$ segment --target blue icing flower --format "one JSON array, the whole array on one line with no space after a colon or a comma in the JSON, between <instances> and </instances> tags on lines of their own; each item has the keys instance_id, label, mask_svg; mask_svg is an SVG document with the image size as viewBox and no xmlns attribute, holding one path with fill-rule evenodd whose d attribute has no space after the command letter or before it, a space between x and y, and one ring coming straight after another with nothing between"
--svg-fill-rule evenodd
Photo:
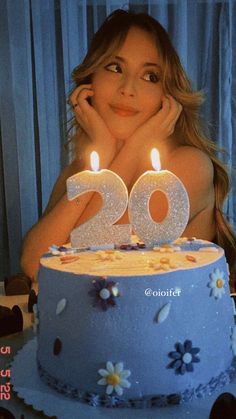
<instances>
[{"instance_id":1,"label":"blue icing flower","mask_svg":"<svg viewBox=\"0 0 236 419\"><path fill-rule=\"evenodd\" d=\"M211 280L210 281L208 284L208 287L212 289L211 290L210 296L213 296L215 299L222 298L223 294L225 294L224 284L225 284L224 276L224 272L219 270L217 267L215 270L214 268L214 272L209 275Z\"/></svg>"},{"instance_id":2,"label":"blue icing flower","mask_svg":"<svg viewBox=\"0 0 236 419\"><path fill-rule=\"evenodd\" d=\"M211 391L213 391L217 390L219 381L218 377L214 377L210 380L209 384L209 387Z\"/></svg>"},{"instance_id":3,"label":"blue icing flower","mask_svg":"<svg viewBox=\"0 0 236 419\"><path fill-rule=\"evenodd\" d=\"M193 372L194 368L193 367L193 363L197 363L201 360L196 356L200 350L200 349L196 347L192 347L192 342L189 340L185 340L184 344L179 343L179 342L175 344L176 350L176 351L171 352L167 355L174 360L167 367L175 369L176 374L180 374L182 375L186 373L184 372Z\"/></svg>"},{"instance_id":4,"label":"blue icing flower","mask_svg":"<svg viewBox=\"0 0 236 419\"><path fill-rule=\"evenodd\" d=\"M99 395L91 393L87 393L85 400L86 400L88 404L94 407L99 406L100 404L100 399Z\"/></svg>"},{"instance_id":5,"label":"blue icing flower","mask_svg":"<svg viewBox=\"0 0 236 419\"><path fill-rule=\"evenodd\" d=\"M93 306L100 306L104 312L105 311L110 307L115 307L116 303L115 299L120 296L116 283L112 281L106 281L108 280L104 277L105 278L94 280L93 283L93 289L89 291L89 295L93 297Z\"/></svg>"},{"instance_id":6,"label":"blue icing flower","mask_svg":"<svg viewBox=\"0 0 236 419\"><path fill-rule=\"evenodd\" d=\"M209 385L207 383L206 385L200 384L195 391L195 394L197 398L202 398L204 397L207 392L208 394L209 389Z\"/></svg>"},{"instance_id":7,"label":"blue icing flower","mask_svg":"<svg viewBox=\"0 0 236 419\"><path fill-rule=\"evenodd\" d=\"M219 386L220 388L225 386L225 385L229 384L230 380L229 374L225 373L227 372L222 372L219 377Z\"/></svg>"},{"instance_id":8,"label":"blue icing flower","mask_svg":"<svg viewBox=\"0 0 236 419\"><path fill-rule=\"evenodd\" d=\"M116 407L118 404L119 399L115 396L107 395L103 395L105 396L101 396L101 404L106 407Z\"/></svg>"},{"instance_id":9,"label":"blue icing flower","mask_svg":"<svg viewBox=\"0 0 236 419\"><path fill-rule=\"evenodd\" d=\"M195 251L204 250L204 248L210 249L208 248L216 249L216 250L220 247L216 245L216 244L208 242L203 242L205 241L192 238L194 239L188 239L184 240L182 237L181 239L176 241L175 244L177 244L180 246L182 250L189 251Z\"/></svg>"},{"instance_id":10,"label":"blue icing flower","mask_svg":"<svg viewBox=\"0 0 236 419\"><path fill-rule=\"evenodd\" d=\"M194 388L189 388L185 390L182 394L182 398L183 402L186 402L194 400L195 395L194 392Z\"/></svg>"}]
</instances>

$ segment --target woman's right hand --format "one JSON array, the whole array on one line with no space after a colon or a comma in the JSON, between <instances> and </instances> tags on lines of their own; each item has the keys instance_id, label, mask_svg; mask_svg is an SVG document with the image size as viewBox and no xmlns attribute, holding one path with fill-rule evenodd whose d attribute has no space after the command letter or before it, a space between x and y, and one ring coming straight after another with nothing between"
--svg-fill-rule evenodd
<instances>
[{"instance_id":1,"label":"woman's right hand","mask_svg":"<svg viewBox=\"0 0 236 419\"><path fill-rule=\"evenodd\" d=\"M161 110L159 110L137 129L132 136L129 141L133 142L140 150L146 149L150 149L157 146L164 140L171 136L174 132L176 123L182 111L182 105L178 102L172 97L172 96L168 95L163 97Z\"/></svg>"},{"instance_id":2,"label":"woman's right hand","mask_svg":"<svg viewBox=\"0 0 236 419\"><path fill-rule=\"evenodd\" d=\"M107 153L113 157L115 153L115 148L116 144L115 139L110 132L107 126L103 120L94 107L90 104L89 99L93 96L94 92L91 84L85 84L77 87L72 93L70 97L70 102L72 106L76 119L86 134L90 139L94 149L101 153Z\"/></svg>"}]
</instances>

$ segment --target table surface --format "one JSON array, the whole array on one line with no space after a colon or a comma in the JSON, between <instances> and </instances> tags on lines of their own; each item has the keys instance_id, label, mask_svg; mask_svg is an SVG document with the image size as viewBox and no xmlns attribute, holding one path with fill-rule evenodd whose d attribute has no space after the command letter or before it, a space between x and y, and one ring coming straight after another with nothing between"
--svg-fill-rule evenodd
<instances>
[{"instance_id":1,"label":"table surface","mask_svg":"<svg viewBox=\"0 0 236 419\"><path fill-rule=\"evenodd\" d=\"M16 304L20 307L23 313L24 323L24 331L0 338L0 347L5 346L10 346L11 350L11 353L6 355L0 355L0 369L9 369L11 362L15 355L29 339L31 339L35 336L33 330L32 326L33 314L28 312L27 308L28 296L24 295L16 296L6 296L0 295L0 305L6 306L12 308ZM14 414L16 419L20 419L23 414L22 418L26 419L49 418L45 414L35 411L32 407L27 405L20 399L19 399L11 388L11 396L8 401L4 400L0 401L0 406L4 407ZM153 419L157 418L162 419L162 415L160 415L160 410L153 412ZM0 385L5 383L9 380L6 378L0 377ZM135 413L131 411L127 418L134 417ZM104 417L109 418L110 416L107 408ZM191 415L187 415L189 419L194 419ZM173 419L178 419L180 418L174 415ZM222 389L222 392L230 390L226 389ZM85 418L88 419L94 419L96 415L91 418ZM212 400L212 404L217 396L217 395ZM111 415L113 419L115 411ZM201 401L199 401L199 406L200 408ZM122 419L126 419L125 415Z\"/></svg>"}]
</instances>

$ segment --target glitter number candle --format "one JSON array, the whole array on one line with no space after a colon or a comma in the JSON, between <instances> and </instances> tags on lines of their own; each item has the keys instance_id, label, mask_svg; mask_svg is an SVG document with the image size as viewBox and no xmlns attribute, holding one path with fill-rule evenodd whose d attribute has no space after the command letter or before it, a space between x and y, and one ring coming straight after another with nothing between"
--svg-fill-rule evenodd
<instances>
[{"instance_id":1,"label":"glitter number candle","mask_svg":"<svg viewBox=\"0 0 236 419\"><path fill-rule=\"evenodd\" d=\"M71 243L72 247L87 247L111 244L117 244L130 243L131 237L131 227L129 224L123 225L113 225L119 220L126 210L128 201L128 192L126 186L121 178L113 172L107 169L99 170L99 158L97 152L91 152L91 163L92 171L88 170L78 173L71 177L67 181L67 195L69 200L73 200L82 194L91 191L97 192L101 194L103 201L102 209L92 218L75 229L71 233Z\"/></svg>"},{"instance_id":2,"label":"glitter number candle","mask_svg":"<svg viewBox=\"0 0 236 419\"><path fill-rule=\"evenodd\" d=\"M153 149L151 153L152 160L152 164L155 170L145 172L136 182L131 190L129 202L129 218L133 228L140 239L149 247L165 243L172 242L181 236L188 222L189 216L189 201L187 192L184 186L178 177L169 171L165 170L160 170L160 162L158 150ZM168 201L168 210L167 215L162 222L155 222L152 218L149 209L149 204L152 193L158 190L165 194Z\"/></svg>"}]
</instances>

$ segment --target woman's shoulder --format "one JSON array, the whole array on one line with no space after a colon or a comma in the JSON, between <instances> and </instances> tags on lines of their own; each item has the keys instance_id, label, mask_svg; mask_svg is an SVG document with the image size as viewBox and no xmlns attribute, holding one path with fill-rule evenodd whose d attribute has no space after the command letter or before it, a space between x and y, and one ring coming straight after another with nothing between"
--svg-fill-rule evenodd
<instances>
[{"instance_id":1,"label":"woman's shoulder","mask_svg":"<svg viewBox=\"0 0 236 419\"><path fill-rule=\"evenodd\" d=\"M214 169L212 161L208 155L203 151L195 147L191 146L181 146L174 150L168 163L166 168L174 172L178 172L189 177L192 174L195 178L197 175L198 180L203 179L207 182L208 181L212 182L214 174Z\"/></svg>"},{"instance_id":2,"label":"woman's shoulder","mask_svg":"<svg viewBox=\"0 0 236 419\"><path fill-rule=\"evenodd\" d=\"M172 153L173 158L180 158L187 159L191 158L194 161L203 162L201 163L208 164L206 163L211 164L211 160L207 153L200 149L196 147L188 145L178 146Z\"/></svg>"},{"instance_id":3,"label":"woman's shoulder","mask_svg":"<svg viewBox=\"0 0 236 419\"><path fill-rule=\"evenodd\" d=\"M169 162L166 168L175 174L183 183L187 191L190 201L191 213L189 218L192 218L207 208L213 208L215 200L214 185L214 170L212 162L209 156L202 151L194 147L188 146L182 146L175 150L172 154Z\"/></svg>"}]
</instances>

